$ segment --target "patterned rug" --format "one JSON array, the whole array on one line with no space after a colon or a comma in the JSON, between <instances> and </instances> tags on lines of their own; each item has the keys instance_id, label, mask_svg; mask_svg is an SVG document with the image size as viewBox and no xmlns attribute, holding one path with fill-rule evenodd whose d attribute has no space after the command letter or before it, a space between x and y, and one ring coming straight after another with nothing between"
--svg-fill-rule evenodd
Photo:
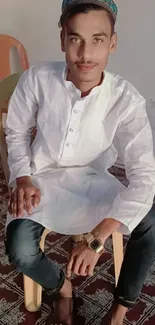
<instances>
[{"instance_id":1,"label":"patterned rug","mask_svg":"<svg viewBox=\"0 0 155 325\"><path fill-rule=\"evenodd\" d=\"M50 310L51 298L43 292L43 297L41 311L36 313L27 312L24 306L24 301L22 275L19 273L9 264L8 259L5 254L4 243L4 229L6 216L7 202L7 188L4 180L4 176L0 167L0 325L15 325L19 324L26 325L44 325ZM96 267L94 277L73 277L73 283L77 299L77 305L79 325L84 323L85 318L85 325L100 325L100 321L109 309L113 301L114 279L113 256L111 237L106 244L106 252L99 261ZM127 325L155 325L155 259L149 271L147 278L138 302L134 308L128 312L124 324ZM47 237L45 250L49 258L58 262L63 269L64 269L73 246L72 239L68 236L64 236L52 233ZM126 185L124 171L115 167L110 171ZM124 241L125 246L127 239L125 236Z\"/></svg>"}]
</instances>

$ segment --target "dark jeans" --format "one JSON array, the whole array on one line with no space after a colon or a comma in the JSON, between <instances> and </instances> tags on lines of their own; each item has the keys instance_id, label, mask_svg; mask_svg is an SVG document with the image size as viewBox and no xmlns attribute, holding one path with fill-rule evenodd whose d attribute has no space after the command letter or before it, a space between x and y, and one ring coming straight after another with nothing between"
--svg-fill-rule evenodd
<instances>
[{"instance_id":1,"label":"dark jeans","mask_svg":"<svg viewBox=\"0 0 155 325\"><path fill-rule=\"evenodd\" d=\"M50 260L40 249L40 242L42 234L45 228L40 224L28 219L15 219L9 224L7 228L5 246L6 244L6 253L9 257L9 260L18 270L34 280L36 282L40 284L49 294L52 293L59 292L63 285L65 280L65 276L63 271L61 271L58 265Z\"/></svg>"},{"instance_id":2,"label":"dark jeans","mask_svg":"<svg viewBox=\"0 0 155 325\"><path fill-rule=\"evenodd\" d=\"M59 291L63 285L65 277L64 273L58 268L60 267L47 258L45 254L40 250L39 246L40 238L45 228L39 224L27 219L16 219L9 224L7 228L6 241L6 249L11 262L15 265L17 269L37 282L43 287L51 292ZM155 251L155 209L152 208L148 215L143 220L133 231L127 245L123 263L117 287L114 295L116 300L123 305L130 308L136 301L140 293L148 271L152 263Z\"/></svg>"}]
</instances>

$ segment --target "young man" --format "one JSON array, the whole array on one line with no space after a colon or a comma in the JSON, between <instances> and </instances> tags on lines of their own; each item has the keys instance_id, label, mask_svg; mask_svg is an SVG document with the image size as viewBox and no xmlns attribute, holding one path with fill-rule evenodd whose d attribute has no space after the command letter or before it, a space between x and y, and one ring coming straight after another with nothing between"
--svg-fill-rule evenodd
<instances>
[{"instance_id":1,"label":"young man","mask_svg":"<svg viewBox=\"0 0 155 325\"><path fill-rule=\"evenodd\" d=\"M58 295L53 313L49 317L47 324L73 324L72 309L72 290L71 283L60 269L39 250L39 244L41 236L45 227L57 232L70 235L88 232L83 241L73 251L67 266L67 276L70 277L72 273L84 276L93 274L94 268L100 256L104 251L104 244L108 237L115 231L119 231L125 234L131 234L127 247L115 296L113 307L101 324L122 325L127 310L133 306L139 295L154 255L155 245L155 220L154 211L149 212L152 206L155 190L155 163L153 153L152 135L145 107L145 100L132 85L117 75L110 74L105 70L109 55L115 51L117 41L117 37L114 28L118 9L112 0L69 0L63 2L60 22L61 30L61 47L66 56L66 64L63 66L52 63L44 66L34 66L23 74L11 99L8 113L7 126L8 161L10 168L10 184L15 187L10 203L7 223L6 246L11 261L19 270L40 284L48 291ZM114 164L118 156L124 161L129 184L127 188L108 173L107 169ZM35 139L31 146L31 131L36 126L37 130Z\"/></svg>"}]
</instances>

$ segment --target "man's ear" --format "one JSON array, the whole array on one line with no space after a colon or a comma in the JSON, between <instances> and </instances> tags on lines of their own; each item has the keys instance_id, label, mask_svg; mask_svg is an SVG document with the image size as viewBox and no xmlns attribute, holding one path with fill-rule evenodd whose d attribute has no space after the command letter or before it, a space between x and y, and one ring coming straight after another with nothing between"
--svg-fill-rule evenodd
<instances>
[{"instance_id":1,"label":"man's ear","mask_svg":"<svg viewBox=\"0 0 155 325\"><path fill-rule=\"evenodd\" d=\"M62 52L65 52L65 31L63 28L60 33L61 43L61 48Z\"/></svg>"},{"instance_id":2,"label":"man's ear","mask_svg":"<svg viewBox=\"0 0 155 325\"><path fill-rule=\"evenodd\" d=\"M117 33L116 32L112 35L111 39L110 50L110 54L114 53L116 49L117 43Z\"/></svg>"}]
</instances>

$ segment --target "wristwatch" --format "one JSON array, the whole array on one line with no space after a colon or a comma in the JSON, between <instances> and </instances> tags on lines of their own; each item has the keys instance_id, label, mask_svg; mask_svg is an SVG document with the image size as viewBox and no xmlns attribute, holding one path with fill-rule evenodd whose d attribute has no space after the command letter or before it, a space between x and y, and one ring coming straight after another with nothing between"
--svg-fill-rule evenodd
<instances>
[{"instance_id":1,"label":"wristwatch","mask_svg":"<svg viewBox=\"0 0 155 325\"><path fill-rule=\"evenodd\" d=\"M102 241L99 239L95 237L94 236L92 233L87 233L89 234L84 235L84 237L87 243L89 248L95 252L99 254L103 252L104 251L104 247Z\"/></svg>"}]
</instances>

